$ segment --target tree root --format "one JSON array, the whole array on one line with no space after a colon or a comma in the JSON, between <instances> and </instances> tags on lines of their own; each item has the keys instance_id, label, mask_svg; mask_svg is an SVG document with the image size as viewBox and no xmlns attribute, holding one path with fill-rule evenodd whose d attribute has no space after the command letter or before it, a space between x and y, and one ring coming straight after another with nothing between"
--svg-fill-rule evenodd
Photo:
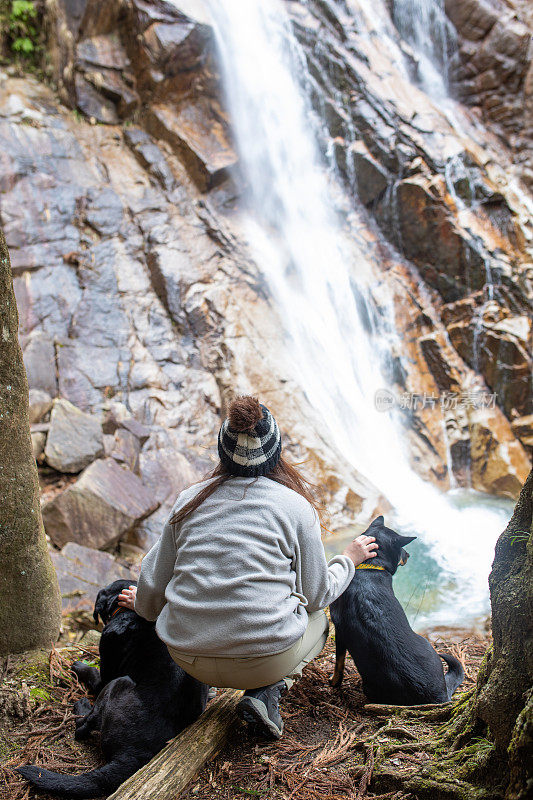
<instances>
[{"instance_id":1,"label":"tree root","mask_svg":"<svg viewBox=\"0 0 533 800\"><path fill-rule=\"evenodd\" d=\"M422 800L497 800L505 794L499 785L502 765L493 743L486 738L486 730L475 716L476 691L473 689L458 696L453 703L412 707L369 704L364 710L375 716L389 716L388 721L374 733L358 742L356 746L372 747L379 742L379 750L375 751L371 783L373 791L388 792L399 790L413 793Z\"/></svg>"}]
</instances>

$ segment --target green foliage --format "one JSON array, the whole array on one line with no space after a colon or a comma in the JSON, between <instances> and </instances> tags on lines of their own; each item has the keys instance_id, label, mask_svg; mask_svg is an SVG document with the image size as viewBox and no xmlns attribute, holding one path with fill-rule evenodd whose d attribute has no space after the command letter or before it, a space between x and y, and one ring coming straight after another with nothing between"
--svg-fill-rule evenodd
<instances>
[{"instance_id":1,"label":"green foliage","mask_svg":"<svg viewBox=\"0 0 533 800\"><path fill-rule=\"evenodd\" d=\"M34 0L11 0L7 2L3 1L0 6L0 26L7 41L7 46L12 53L27 63L34 63L40 49L38 27L38 11Z\"/></svg>"},{"instance_id":2,"label":"green foliage","mask_svg":"<svg viewBox=\"0 0 533 800\"><path fill-rule=\"evenodd\" d=\"M525 531L518 531L512 536L510 544L513 545L518 541L528 541L531 532L523 530Z\"/></svg>"},{"instance_id":3,"label":"green foliage","mask_svg":"<svg viewBox=\"0 0 533 800\"><path fill-rule=\"evenodd\" d=\"M29 690L30 697L33 699L43 701L50 701L51 697L49 693L44 689L40 687L36 686L32 686Z\"/></svg>"}]
</instances>

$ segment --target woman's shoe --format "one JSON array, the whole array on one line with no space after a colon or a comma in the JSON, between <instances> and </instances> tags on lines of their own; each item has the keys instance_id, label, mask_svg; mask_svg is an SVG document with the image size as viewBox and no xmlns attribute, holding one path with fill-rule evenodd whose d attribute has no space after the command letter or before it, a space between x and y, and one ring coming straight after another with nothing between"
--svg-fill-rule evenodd
<instances>
[{"instance_id":1,"label":"woman's shoe","mask_svg":"<svg viewBox=\"0 0 533 800\"><path fill-rule=\"evenodd\" d=\"M268 686L246 691L236 707L237 714L247 722L256 725L259 733L270 738L280 739L283 729L283 722L279 710L279 700L287 687L283 680Z\"/></svg>"}]
</instances>

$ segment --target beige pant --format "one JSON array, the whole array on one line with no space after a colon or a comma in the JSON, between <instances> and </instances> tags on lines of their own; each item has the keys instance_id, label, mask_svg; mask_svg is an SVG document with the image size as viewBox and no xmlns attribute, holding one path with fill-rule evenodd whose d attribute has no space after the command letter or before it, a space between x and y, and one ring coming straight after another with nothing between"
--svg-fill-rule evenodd
<instances>
[{"instance_id":1,"label":"beige pant","mask_svg":"<svg viewBox=\"0 0 533 800\"><path fill-rule=\"evenodd\" d=\"M168 646L168 650L173 659L183 670L196 679L213 686L239 689L253 689L272 684L284 678L288 688L292 686L294 680L300 676L305 665L319 654L323 648L328 637L329 627L328 619L324 611L309 613L307 629L301 638L287 650L273 655L245 657L213 657L185 655Z\"/></svg>"}]
</instances>

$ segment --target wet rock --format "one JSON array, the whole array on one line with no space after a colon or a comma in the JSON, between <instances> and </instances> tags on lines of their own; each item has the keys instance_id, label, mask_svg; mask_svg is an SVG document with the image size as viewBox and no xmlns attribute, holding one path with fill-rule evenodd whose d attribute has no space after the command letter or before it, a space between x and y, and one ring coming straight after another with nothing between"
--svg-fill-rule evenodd
<instances>
[{"instance_id":1,"label":"wet rock","mask_svg":"<svg viewBox=\"0 0 533 800\"><path fill-rule=\"evenodd\" d=\"M163 305L174 321L183 331L187 326L187 316L184 306L184 295L187 279L192 269L191 259L188 252L176 241L171 248L168 243L162 247L153 247L148 256L147 262L150 270L152 285Z\"/></svg>"},{"instance_id":2,"label":"wet rock","mask_svg":"<svg viewBox=\"0 0 533 800\"><path fill-rule=\"evenodd\" d=\"M143 35L143 44L154 67L167 77L172 77L184 70L190 70L200 66L206 55L206 47L210 39L210 30L206 27L198 24L182 15L169 23L163 22L155 22L146 29Z\"/></svg>"},{"instance_id":3,"label":"wet rock","mask_svg":"<svg viewBox=\"0 0 533 800\"><path fill-rule=\"evenodd\" d=\"M201 98L196 102L183 104L176 108L166 105L153 105L148 112L146 121L149 130L154 136L166 140L180 155L194 180L203 191L208 190L222 181L228 174L228 170L236 164L237 157L228 140L228 135L218 116L214 114L208 100Z\"/></svg>"},{"instance_id":4,"label":"wet rock","mask_svg":"<svg viewBox=\"0 0 533 800\"><path fill-rule=\"evenodd\" d=\"M472 41L476 41L482 39L487 35L498 19L498 14L495 8L483 0L461 0L461 3L456 0L445 0L445 6L446 12L458 31L468 39Z\"/></svg>"},{"instance_id":5,"label":"wet rock","mask_svg":"<svg viewBox=\"0 0 533 800\"><path fill-rule=\"evenodd\" d=\"M45 454L47 463L59 472L76 473L81 471L96 459L103 455L103 438L102 429L98 420L80 410L66 400L56 400L52 408L49 434L47 440Z\"/></svg>"},{"instance_id":6,"label":"wet rock","mask_svg":"<svg viewBox=\"0 0 533 800\"><path fill-rule=\"evenodd\" d=\"M480 108L485 118L493 124L500 135L510 137L519 154L517 162L524 177L528 182L533 162L530 145L531 117L528 89L528 74L532 75L530 49L531 31L526 18L520 19L516 9L499 0L445 0L446 12L454 24L458 34L459 51L451 65L452 90L466 103Z\"/></svg>"},{"instance_id":7,"label":"wet rock","mask_svg":"<svg viewBox=\"0 0 533 800\"><path fill-rule=\"evenodd\" d=\"M224 180L198 205L198 193L183 173L195 174L200 189L224 177L211 153L225 153L229 139L209 37L194 51L195 5L155 2L86 0L74 3L57 0L46 10L62 60L59 70L52 52L54 76L61 97L75 108L75 74L112 105L120 119L123 87L142 98L142 115L122 131L102 124L91 128L57 103L56 96L35 81L9 78L0 87L1 208L13 252L24 348L36 335L44 336L56 351L61 394L84 410L98 414L114 399L155 432L147 446L203 455L236 384L247 390L260 384L295 437L291 452L297 460L309 458L336 522L368 513L375 493L333 449L319 440L320 422L309 424L309 406L285 371L260 356L265 338L277 347L276 325L263 278L247 256L238 223L239 188ZM490 271L495 297L505 291L512 317L527 313L522 306L528 292L527 225L512 233L525 217L523 202L509 191L512 155L526 152L513 142L497 144L476 122L476 142L465 132L460 141L442 114L398 70L384 36L363 30L366 21L345 29L341 18L326 20L328 3L287 5L304 19L298 27L313 74L316 110L326 109L323 149L347 157L354 148L358 163L343 164L352 199L357 168L367 211L351 229L362 257L376 264L376 283L392 290L401 329L402 352L394 363L407 363L405 379L397 369L393 379L406 381L406 390L435 389L435 384L465 386L475 377L440 330L441 299L470 302L470 312L444 322L447 326L471 318L488 298L485 284ZM412 459L419 473L441 485L446 456L441 415L437 411L412 421ZM473 41L462 65L477 94L490 97L490 87L508 68L489 64L488 49ZM413 213L402 219L401 196L392 187L400 181L412 182ZM459 419L457 446L470 455L468 420ZM492 427L491 448L514 439L512 430ZM151 112L162 108L169 115L168 130L152 128ZM399 257L388 257L389 247L366 214L379 220L383 237L399 249ZM413 257L411 282L399 274L409 253ZM509 113L505 97L497 97L493 115ZM106 444L106 455L114 450L116 426ZM503 56L511 64L518 53L511 45ZM173 55L185 47L184 70ZM465 173L451 168L457 160L469 166ZM518 98L510 73L507 91ZM483 63L475 61L476 49L483 50ZM499 333L521 341L514 331ZM347 199L347 219L354 215Z\"/></svg>"},{"instance_id":8,"label":"wet rock","mask_svg":"<svg viewBox=\"0 0 533 800\"><path fill-rule=\"evenodd\" d=\"M387 187L389 182L389 178L387 172L375 158L370 153L362 143L358 143L351 148L358 195L364 205L368 205L383 193Z\"/></svg>"},{"instance_id":9,"label":"wet rock","mask_svg":"<svg viewBox=\"0 0 533 800\"><path fill-rule=\"evenodd\" d=\"M532 412L531 377L533 364L528 354L529 322L526 317L506 319L493 325L483 322L476 324L464 321L455 323L448 326L450 337L456 350L467 363L482 374L491 390L496 393L498 405L511 417L515 415L526 415Z\"/></svg>"},{"instance_id":10,"label":"wet rock","mask_svg":"<svg viewBox=\"0 0 533 800\"><path fill-rule=\"evenodd\" d=\"M62 599L63 611L71 613L75 613L80 616L85 616L90 623L95 624L92 616L97 594L101 588L118 579L131 580L137 580L139 569L131 569L117 562L111 554L92 549L74 542L67 542L60 552L51 551L51 556L58 577Z\"/></svg>"},{"instance_id":11,"label":"wet rock","mask_svg":"<svg viewBox=\"0 0 533 800\"><path fill-rule=\"evenodd\" d=\"M412 261L420 267L424 278L430 285L437 289L447 302L451 302L466 294L479 290L484 286L487 272L484 260L469 241L464 238L446 209L433 194L425 178L418 176L401 181L397 188L397 216L402 246L405 253Z\"/></svg>"},{"instance_id":12,"label":"wet rock","mask_svg":"<svg viewBox=\"0 0 533 800\"><path fill-rule=\"evenodd\" d=\"M126 534L141 520L157 508L158 503L139 478L130 471L121 467L112 458L94 462L83 472L78 481L43 506L43 520L47 534L56 545L61 546L70 540L89 547L100 548L110 547Z\"/></svg>"},{"instance_id":13,"label":"wet rock","mask_svg":"<svg viewBox=\"0 0 533 800\"><path fill-rule=\"evenodd\" d=\"M41 422L52 408L52 399L48 393L39 389L30 389L29 394L29 414L30 424Z\"/></svg>"},{"instance_id":14,"label":"wet rock","mask_svg":"<svg viewBox=\"0 0 533 800\"><path fill-rule=\"evenodd\" d=\"M530 468L530 462L520 443L509 435L510 427L508 421L500 419L499 425L489 424L485 412L480 410L470 415L469 425L471 445L471 479L473 488L499 495L515 498L519 495L521 488ZM502 426L509 430L501 430Z\"/></svg>"},{"instance_id":15,"label":"wet rock","mask_svg":"<svg viewBox=\"0 0 533 800\"><path fill-rule=\"evenodd\" d=\"M525 448L533 448L533 414L521 417L516 419L511 423L511 427L515 436L517 437Z\"/></svg>"}]
</instances>

